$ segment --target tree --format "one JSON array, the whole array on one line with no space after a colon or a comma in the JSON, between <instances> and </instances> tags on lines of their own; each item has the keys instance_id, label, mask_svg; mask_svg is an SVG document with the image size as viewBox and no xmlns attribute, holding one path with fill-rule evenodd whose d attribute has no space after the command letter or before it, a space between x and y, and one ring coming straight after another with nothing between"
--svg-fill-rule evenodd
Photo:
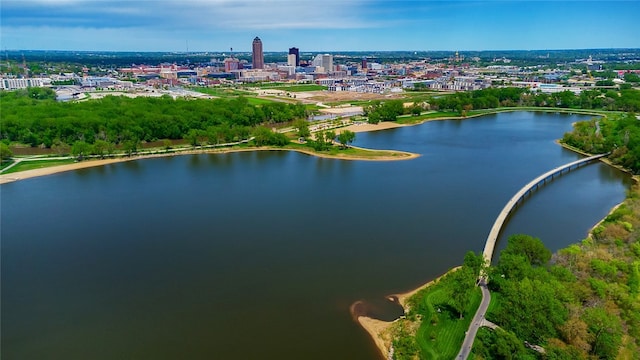
<instances>
[{"instance_id":1,"label":"tree","mask_svg":"<svg viewBox=\"0 0 640 360\"><path fill-rule=\"evenodd\" d=\"M72 155L77 157L79 159L77 160L81 160L85 157L83 156L89 155L92 151L92 146L89 144L83 141L77 141L73 144L72 149Z\"/></svg>"},{"instance_id":2,"label":"tree","mask_svg":"<svg viewBox=\"0 0 640 360\"><path fill-rule=\"evenodd\" d=\"M135 153L137 152L139 144L139 140L135 139L129 139L131 140L126 140L123 144L123 149L128 156L130 156Z\"/></svg>"},{"instance_id":3,"label":"tree","mask_svg":"<svg viewBox=\"0 0 640 360\"><path fill-rule=\"evenodd\" d=\"M356 134L354 132L347 130L343 130L338 136L338 140L342 146L343 148L347 148L347 144L348 144L352 143L355 139Z\"/></svg>"},{"instance_id":4,"label":"tree","mask_svg":"<svg viewBox=\"0 0 640 360\"><path fill-rule=\"evenodd\" d=\"M12 151L9 149L8 145L3 142L0 142L0 161L3 162L11 158L13 155Z\"/></svg>"},{"instance_id":5,"label":"tree","mask_svg":"<svg viewBox=\"0 0 640 360\"><path fill-rule=\"evenodd\" d=\"M93 149L93 154L97 155L104 159L104 154L111 154L113 151L113 144L103 140L97 140L94 142Z\"/></svg>"},{"instance_id":6,"label":"tree","mask_svg":"<svg viewBox=\"0 0 640 360\"><path fill-rule=\"evenodd\" d=\"M187 134L185 137L189 142L191 146L195 146L199 145L199 131L195 129L191 129Z\"/></svg>"},{"instance_id":7,"label":"tree","mask_svg":"<svg viewBox=\"0 0 640 360\"><path fill-rule=\"evenodd\" d=\"M381 115L377 112L372 112L368 114L368 123L373 124L377 124L381 121L380 116Z\"/></svg>"},{"instance_id":8,"label":"tree","mask_svg":"<svg viewBox=\"0 0 640 360\"><path fill-rule=\"evenodd\" d=\"M534 266L546 264L551 258L551 253L544 245L539 238L535 238L528 235L519 234L517 235L513 235L509 238L507 247L501 252L501 256L507 254L523 255L529 263Z\"/></svg>"},{"instance_id":9,"label":"tree","mask_svg":"<svg viewBox=\"0 0 640 360\"><path fill-rule=\"evenodd\" d=\"M481 270L486 267L486 262L482 253L478 253L477 256L473 251L469 251L465 254L463 262L463 266L470 268L472 272L476 274L480 274Z\"/></svg>"},{"instance_id":10,"label":"tree","mask_svg":"<svg viewBox=\"0 0 640 360\"><path fill-rule=\"evenodd\" d=\"M332 144L336 137L336 135L335 131L329 130L330 131L326 131L325 136L326 141L329 147Z\"/></svg>"},{"instance_id":11,"label":"tree","mask_svg":"<svg viewBox=\"0 0 640 360\"><path fill-rule=\"evenodd\" d=\"M472 292L475 287L475 281L478 275L477 273L473 273L473 269L463 266L462 268L454 272L449 275L451 285L448 289L450 299L450 303L459 314L460 319L462 319L465 311L471 300Z\"/></svg>"},{"instance_id":12,"label":"tree","mask_svg":"<svg viewBox=\"0 0 640 360\"><path fill-rule=\"evenodd\" d=\"M310 132L308 124L309 123L305 120L300 119L295 122L294 125L298 132L298 136L302 138L306 138L310 137Z\"/></svg>"},{"instance_id":13,"label":"tree","mask_svg":"<svg viewBox=\"0 0 640 360\"><path fill-rule=\"evenodd\" d=\"M583 318L587 325L593 340L591 344L592 348L591 353L601 358L609 359L616 358L621 343L622 335L622 327L619 316L608 311L601 307L596 307L585 310Z\"/></svg>"}]
</instances>

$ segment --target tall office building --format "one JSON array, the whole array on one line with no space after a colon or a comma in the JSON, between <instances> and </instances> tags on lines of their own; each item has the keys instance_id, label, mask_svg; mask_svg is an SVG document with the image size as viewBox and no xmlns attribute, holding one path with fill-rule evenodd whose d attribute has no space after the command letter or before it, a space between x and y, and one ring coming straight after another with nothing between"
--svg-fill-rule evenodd
<instances>
[{"instance_id":1,"label":"tall office building","mask_svg":"<svg viewBox=\"0 0 640 360\"><path fill-rule=\"evenodd\" d=\"M252 44L252 59L253 69L263 69L264 67L264 58L263 51L262 42L259 37L255 37Z\"/></svg>"},{"instance_id":2,"label":"tall office building","mask_svg":"<svg viewBox=\"0 0 640 360\"><path fill-rule=\"evenodd\" d=\"M287 59L287 65L290 66L296 67L296 58L295 54L288 54Z\"/></svg>"},{"instance_id":3,"label":"tall office building","mask_svg":"<svg viewBox=\"0 0 640 360\"><path fill-rule=\"evenodd\" d=\"M319 54L314 58L313 62L313 66L320 67L324 70L323 71L327 73L332 72L334 71L333 66L333 56L329 54Z\"/></svg>"},{"instance_id":4,"label":"tall office building","mask_svg":"<svg viewBox=\"0 0 640 360\"><path fill-rule=\"evenodd\" d=\"M299 49L295 47L291 47L293 48L289 48L289 55L295 55L295 66L299 66L300 65L299 54Z\"/></svg>"}]
</instances>

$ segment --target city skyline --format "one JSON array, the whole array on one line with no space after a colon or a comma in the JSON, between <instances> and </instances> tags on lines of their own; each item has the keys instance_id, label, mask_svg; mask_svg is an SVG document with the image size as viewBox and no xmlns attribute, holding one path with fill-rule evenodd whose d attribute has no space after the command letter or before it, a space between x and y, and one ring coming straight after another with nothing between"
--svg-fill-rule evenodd
<instances>
[{"instance_id":1,"label":"city skyline","mask_svg":"<svg viewBox=\"0 0 640 360\"><path fill-rule=\"evenodd\" d=\"M157 1L87 0L4 0L1 5L0 26L3 49L113 51L219 51L232 48L242 52L251 51L250 40L257 35L264 41L264 52L285 51L292 46L309 51L345 51L514 50L608 48L640 48L640 25L633 15L640 13L640 2L632 1L484 1L399 1L391 3L377 0L352 0L345 2L329 0L321 5L285 0L256 0L229 2L224 0L192 1L161 0Z\"/></svg>"}]
</instances>

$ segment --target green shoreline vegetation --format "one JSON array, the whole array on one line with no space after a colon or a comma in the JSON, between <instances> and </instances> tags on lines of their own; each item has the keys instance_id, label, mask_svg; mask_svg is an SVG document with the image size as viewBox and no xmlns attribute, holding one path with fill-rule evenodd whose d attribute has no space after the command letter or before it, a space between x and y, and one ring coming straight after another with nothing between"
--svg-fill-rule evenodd
<instances>
[{"instance_id":1,"label":"green shoreline vegetation","mask_svg":"<svg viewBox=\"0 0 640 360\"><path fill-rule=\"evenodd\" d=\"M307 105L276 102L261 98L247 97L250 93L242 90L229 88L202 88L196 89L223 98L215 100L158 98L134 98L109 96L103 99L74 103L60 103L55 101L55 95L51 89L32 88L23 90L0 93L0 100L3 106L3 129L1 142L17 151L22 144L52 155L70 155L82 159L122 154L130 156L142 150L160 152L187 143L194 147L205 144L214 146L226 143L236 143L247 140L257 133L267 134L264 129L287 126L308 116L310 109ZM568 91L555 94L533 94L526 89L512 88L491 88L471 92L436 95L427 92L422 98L411 92L409 98L415 100L412 106L406 107L402 100L370 101L363 103L368 122L392 121L402 125L411 125L433 120L462 119L505 111L533 110L538 111L571 112L598 115L620 110L640 109L640 90L626 89L616 93L611 90L585 90L579 97ZM384 160L391 158L405 158L406 153L387 151L359 152L347 146L334 147L316 146L319 142L309 141L307 152L336 158L351 159L357 158L370 159L380 156ZM266 141L252 142L256 146L291 146L298 150L295 133L288 135L288 140L277 134L268 136ZM2 148L2 169L10 165L11 151ZM298 136L305 138L312 134L301 133L298 125ZM299 90L313 90L311 86L298 86ZM14 172L24 167L18 166L6 172ZM159 142L164 144L154 147L148 145ZM276 89L290 85L276 84Z\"/></svg>"},{"instance_id":2,"label":"green shoreline vegetation","mask_svg":"<svg viewBox=\"0 0 640 360\"><path fill-rule=\"evenodd\" d=\"M640 348L640 185L636 176L635 181L623 203L613 209L607 217L591 230L587 238L552 255L539 240L525 235L512 236L495 265L488 268L489 282L492 298L486 319L498 325L498 329L481 328L476 338L470 359L638 359ZM472 303L477 290L460 285L453 272L444 276L433 286L425 288L410 298L406 317L393 323L388 331L393 338L394 359L452 359L460 349L469 320L458 320L461 329L455 336L450 333L457 326L449 322L461 313L454 305L458 296L467 298L467 307L463 312L466 318L471 318L477 306ZM640 172L640 122L633 113L598 112L599 118L576 123L573 131L565 134L560 144L586 154L611 152L608 162L634 174ZM470 252L465 258L464 269L475 255ZM438 294L445 292L449 296L445 297ZM436 306L440 311L434 312Z\"/></svg>"},{"instance_id":3,"label":"green shoreline vegetation","mask_svg":"<svg viewBox=\"0 0 640 360\"><path fill-rule=\"evenodd\" d=\"M476 359L535 358L553 359L632 358L640 353L640 188L637 183L632 187L625 202L593 229L590 237L551 256L539 240L524 235L512 237L496 265L488 269L493 298L486 318L498 325L500 329L479 331L472 354ZM362 149L348 146L356 135L347 131L337 136L333 130L310 133L306 120L308 108L304 105L273 102L254 104L239 91L224 99L202 100L109 97L81 103L58 103L50 89L31 88L26 90L0 93L3 109L2 160L12 156L8 145L19 144L51 149L53 154L72 154L75 159L23 161L4 173L70 163L78 159L135 156L164 156L181 153L275 150L299 151L312 155L342 159L377 160L409 159L417 155L396 151ZM438 119L461 119L506 111L546 111L590 114L599 118L576 124L573 132L565 134L562 144L589 153L611 152L609 161L636 174L640 171L640 123L633 113L620 112L640 110L639 91L627 89L615 94L598 90L588 91L579 96L568 93L532 95L524 89L506 88L454 94L429 99L429 103L405 107L401 100L367 102L364 109L369 122L390 121L408 125ZM409 298L406 318L396 321L389 330L392 336L396 359L429 358L446 359L455 357L481 296L475 285L481 257L469 252L460 271L452 272ZM542 355L524 346L524 341L544 347L546 354ZM144 144L159 143L163 145L142 151ZM289 126L289 132L274 132L271 128ZM10 165L3 160L3 169Z\"/></svg>"}]
</instances>

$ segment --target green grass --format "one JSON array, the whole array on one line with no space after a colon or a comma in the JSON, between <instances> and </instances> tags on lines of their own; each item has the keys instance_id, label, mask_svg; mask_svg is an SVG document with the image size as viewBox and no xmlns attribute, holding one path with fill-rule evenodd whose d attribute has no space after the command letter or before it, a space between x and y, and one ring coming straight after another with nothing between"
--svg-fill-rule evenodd
<instances>
[{"instance_id":1,"label":"green grass","mask_svg":"<svg viewBox=\"0 0 640 360\"><path fill-rule=\"evenodd\" d=\"M250 97L246 97L246 100L247 98L249 104L254 105L261 105L274 102L274 101L267 98Z\"/></svg>"},{"instance_id":2,"label":"green grass","mask_svg":"<svg viewBox=\"0 0 640 360\"><path fill-rule=\"evenodd\" d=\"M266 89L275 89L290 92L299 92L314 91L325 90L328 88L325 86L314 84L299 84L277 83L262 83L260 84L256 84L255 87Z\"/></svg>"},{"instance_id":3,"label":"green grass","mask_svg":"<svg viewBox=\"0 0 640 360\"><path fill-rule=\"evenodd\" d=\"M235 97L254 94L251 92L243 91L231 88L211 87L193 87L192 90L206 94L223 98Z\"/></svg>"},{"instance_id":4,"label":"green grass","mask_svg":"<svg viewBox=\"0 0 640 360\"><path fill-rule=\"evenodd\" d=\"M18 164L6 171L1 174L6 174L23 171L37 169L45 168L60 165L71 164L76 161L73 159L66 159L62 160L44 160L24 161Z\"/></svg>"},{"instance_id":5,"label":"green grass","mask_svg":"<svg viewBox=\"0 0 640 360\"><path fill-rule=\"evenodd\" d=\"M327 87L325 86L313 84L305 84L301 85L293 85L289 86L279 87L277 89L290 92L301 92L314 91L327 90Z\"/></svg>"},{"instance_id":6,"label":"green grass","mask_svg":"<svg viewBox=\"0 0 640 360\"><path fill-rule=\"evenodd\" d=\"M445 288L446 284L441 284L425 289L422 300L424 303L426 310L422 315L422 322L416 334L416 341L420 349L423 358L432 359L451 359L455 357L459 351L471 321L475 312L481 301L481 293L479 288L475 288L472 294L472 299L469 305L465 311L463 319L459 319L458 315L448 306L448 296ZM431 320L435 316L437 320L434 324ZM442 312L437 312L439 308Z\"/></svg>"},{"instance_id":7,"label":"green grass","mask_svg":"<svg viewBox=\"0 0 640 360\"><path fill-rule=\"evenodd\" d=\"M443 112L438 111L434 112L430 112L416 116L407 115L399 116L396 121L401 124L413 124L427 120L433 119L455 117L461 117L459 113L455 112Z\"/></svg>"},{"instance_id":8,"label":"green grass","mask_svg":"<svg viewBox=\"0 0 640 360\"><path fill-rule=\"evenodd\" d=\"M284 149L295 149L307 151L317 154L321 156L324 155L347 158L362 159L374 159L383 157L386 158L396 158L400 159L409 156L405 153L388 150L372 150L348 147L350 148L343 149L338 146L334 146L325 151L317 151L307 144L301 144L293 142L284 147Z\"/></svg>"},{"instance_id":9,"label":"green grass","mask_svg":"<svg viewBox=\"0 0 640 360\"><path fill-rule=\"evenodd\" d=\"M0 170L5 168L9 166L14 163L14 160L8 159L10 160L7 160L0 162Z\"/></svg>"}]
</instances>

